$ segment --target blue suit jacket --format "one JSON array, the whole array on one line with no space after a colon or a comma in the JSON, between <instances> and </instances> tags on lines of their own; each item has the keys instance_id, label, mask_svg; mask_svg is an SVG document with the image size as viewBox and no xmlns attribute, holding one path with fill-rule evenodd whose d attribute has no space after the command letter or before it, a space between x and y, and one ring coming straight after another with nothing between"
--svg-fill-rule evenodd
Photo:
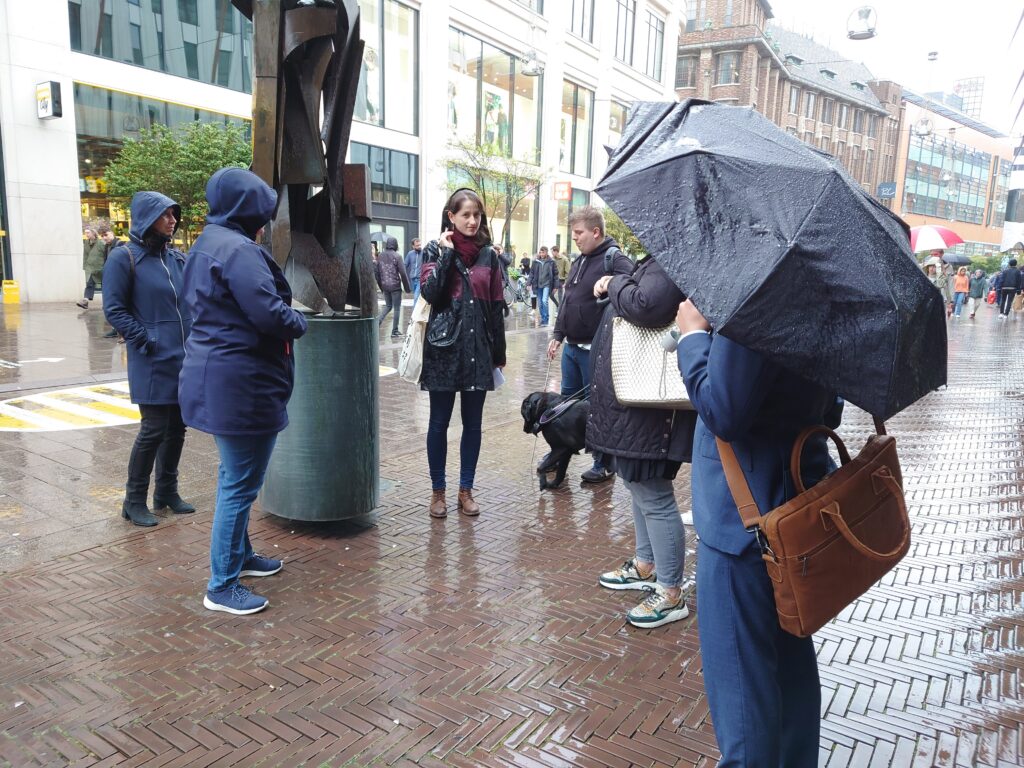
<instances>
[{"instance_id":1,"label":"blue suit jacket","mask_svg":"<svg viewBox=\"0 0 1024 768\"><path fill-rule=\"evenodd\" d=\"M840 423L842 404L833 393L779 367L768 358L719 335L695 334L681 338L677 352L680 370L699 417L695 430L692 472L692 496L695 528L703 543L725 553L738 555L754 544L754 537L745 530L725 479L714 436L731 442L762 515L797 494L790 475L790 454L797 435L806 425L825 424L834 428ZM807 488L833 469L823 436L809 441L804 449L801 473Z\"/></svg>"}]
</instances>

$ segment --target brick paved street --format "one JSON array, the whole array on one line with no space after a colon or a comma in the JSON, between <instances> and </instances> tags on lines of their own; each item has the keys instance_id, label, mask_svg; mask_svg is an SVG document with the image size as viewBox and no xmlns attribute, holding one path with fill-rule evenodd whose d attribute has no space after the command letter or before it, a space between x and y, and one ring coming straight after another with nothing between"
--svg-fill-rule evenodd
<instances>
[{"instance_id":1,"label":"brick paved street","mask_svg":"<svg viewBox=\"0 0 1024 768\"><path fill-rule=\"evenodd\" d=\"M541 357L547 336L520 316L509 338L509 384L488 400L477 496L482 516L432 521L427 517L426 397L394 376L381 379L382 505L375 527L299 525L254 511L251 533L257 548L287 561L282 574L258 583L271 608L253 617L235 617L202 609L217 453L210 437L190 432L182 464L182 491L200 510L195 516L164 516L155 529L132 528L117 516L134 425L38 433L0 432L0 766L714 766L717 754L704 696L696 616L649 632L631 628L622 617L637 597L599 589L596 576L629 556L633 537L627 494L617 482L592 490L575 482L586 461L575 459L567 488L539 495L531 466L545 449L522 431L518 404L524 394L554 382ZM988 307L976 320L951 324L950 385L889 422L898 439L915 540L900 567L816 636L824 690L821 766L1009 766L1023 763L1024 623L1021 502L1024 497L1024 319L998 324ZM103 338L101 318L55 307L4 309L0 359L65 358L0 369L0 399L41 388L124 379L120 349ZM849 408L840 434L857 449L871 428L865 415ZM689 507L688 473L676 485L680 507ZM381 364L395 365L398 344L382 347ZM693 572L691 532L686 571Z\"/></svg>"}]
</instances>

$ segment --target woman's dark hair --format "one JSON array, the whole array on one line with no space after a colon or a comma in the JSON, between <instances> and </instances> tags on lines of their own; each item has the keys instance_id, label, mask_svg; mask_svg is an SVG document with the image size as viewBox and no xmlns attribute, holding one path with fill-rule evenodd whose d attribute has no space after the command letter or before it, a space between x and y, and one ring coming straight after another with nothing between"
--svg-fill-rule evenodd
<instances>
[{"instance_id":1,"label":"woman's dark hair","mask_svg":"<svg viewBox=\"0 0 1024 768\"><path fill-rule=\"evenodd\" d=\"M448 216L450 211L453 215L458 213L467 202L475 203L480 210L481 222L474 239L477 246L482 247L491 244L491 236L482 200L476 192L468 188L460 188L453 193L446 203L442 216L442 232L454 227Z\"/></svg>"}]
</instances>

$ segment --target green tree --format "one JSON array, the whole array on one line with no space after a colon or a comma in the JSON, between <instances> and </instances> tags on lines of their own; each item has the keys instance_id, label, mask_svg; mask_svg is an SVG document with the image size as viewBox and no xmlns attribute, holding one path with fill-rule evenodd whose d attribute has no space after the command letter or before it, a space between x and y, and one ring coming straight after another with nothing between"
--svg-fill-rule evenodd
<instances>
[{"instance_id":1,"label":"green tree","mask_svg":"<svg viewBox=\"0 0 1024 768\"><path fill-rule=\"evenodd\" d=\"M646 249L634 233L611 208L606 207L604 210L606 234L614 238L624 252L636 260L647 254Z\"/></svg>"},{"instance_id":2,"label":"green tree","mask_svg":"<svg viewBox=\"0 0 1024 768\"><path fill-rule=\"evenodd\" d=\"M135 192L146 190L158 191L174 199L182 208L181 234L187 247L191 244L208 211L205 195L206 183L215 171L224 166L248 167L252 158L251 147L244 129L238 125L194 122L175 129L158 124L142 131L138 139L127 139L118 154L106 168L105 177L111 198L127 202Z\"/></svg>"},{"instance_id":3,"label":"green tree","mask_svg":"<svg viewBox=\"0 0 1024 768\"><path fill-rule=\"evenodd\" d=\"M460 187L470 187L480 195L488 220L503 218L504 222L500 236L491 230L494 241L505 245L509 245L509 227L515 213L526 200L537 193L541 185L551 177L551 173L526 160L511 157L495 144L478 145L472 140L460 140L450 143L448 157L442 162L448 173L447 188L450 194Z\"/></svg>"},{"instance_id":4,"label":"green tree","mask_svg":"<svg viewBox=\"0 0 1024 768\"><path fill-rule=\"evenodd\" d=\"M986 275L999 271L1001 267L1001 261L1002 257L999 253L986 256L976 255L971 257L969 268L972 271L976 269L982 269Z\"/></svg>"}]
</instances>

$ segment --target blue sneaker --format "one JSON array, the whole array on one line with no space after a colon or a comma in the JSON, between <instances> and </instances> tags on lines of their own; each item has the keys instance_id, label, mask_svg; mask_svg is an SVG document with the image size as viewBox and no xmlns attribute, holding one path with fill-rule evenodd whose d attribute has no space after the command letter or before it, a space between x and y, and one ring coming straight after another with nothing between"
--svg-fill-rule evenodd
<instances>
[{"instance_id":1,"label":"blue sneaker","mask_svg":"<svg viewBox=\"0 0 1024 768\"><path fill-rule=\"evenodd\" d=\"M244 562L239 577L252 576L260 577L269 576L275 574L281 570L283 566L283 561L266 557L255 552L251 557Z\"/></svg>"},{"instance_id":2,"label":"blue sneaker","mask_svg":"<svg viewBox=\"0 0 1024 768\"><path fill-rule=\"evenodd\" d=\"M269 605L269 599L255 594L251 590L240 583L236 582L224 588L216 591L208 591L204 598L204 606L209 610L226 612L237 615L246 615L261 611Z\"/></svg>"}]
</instances>

